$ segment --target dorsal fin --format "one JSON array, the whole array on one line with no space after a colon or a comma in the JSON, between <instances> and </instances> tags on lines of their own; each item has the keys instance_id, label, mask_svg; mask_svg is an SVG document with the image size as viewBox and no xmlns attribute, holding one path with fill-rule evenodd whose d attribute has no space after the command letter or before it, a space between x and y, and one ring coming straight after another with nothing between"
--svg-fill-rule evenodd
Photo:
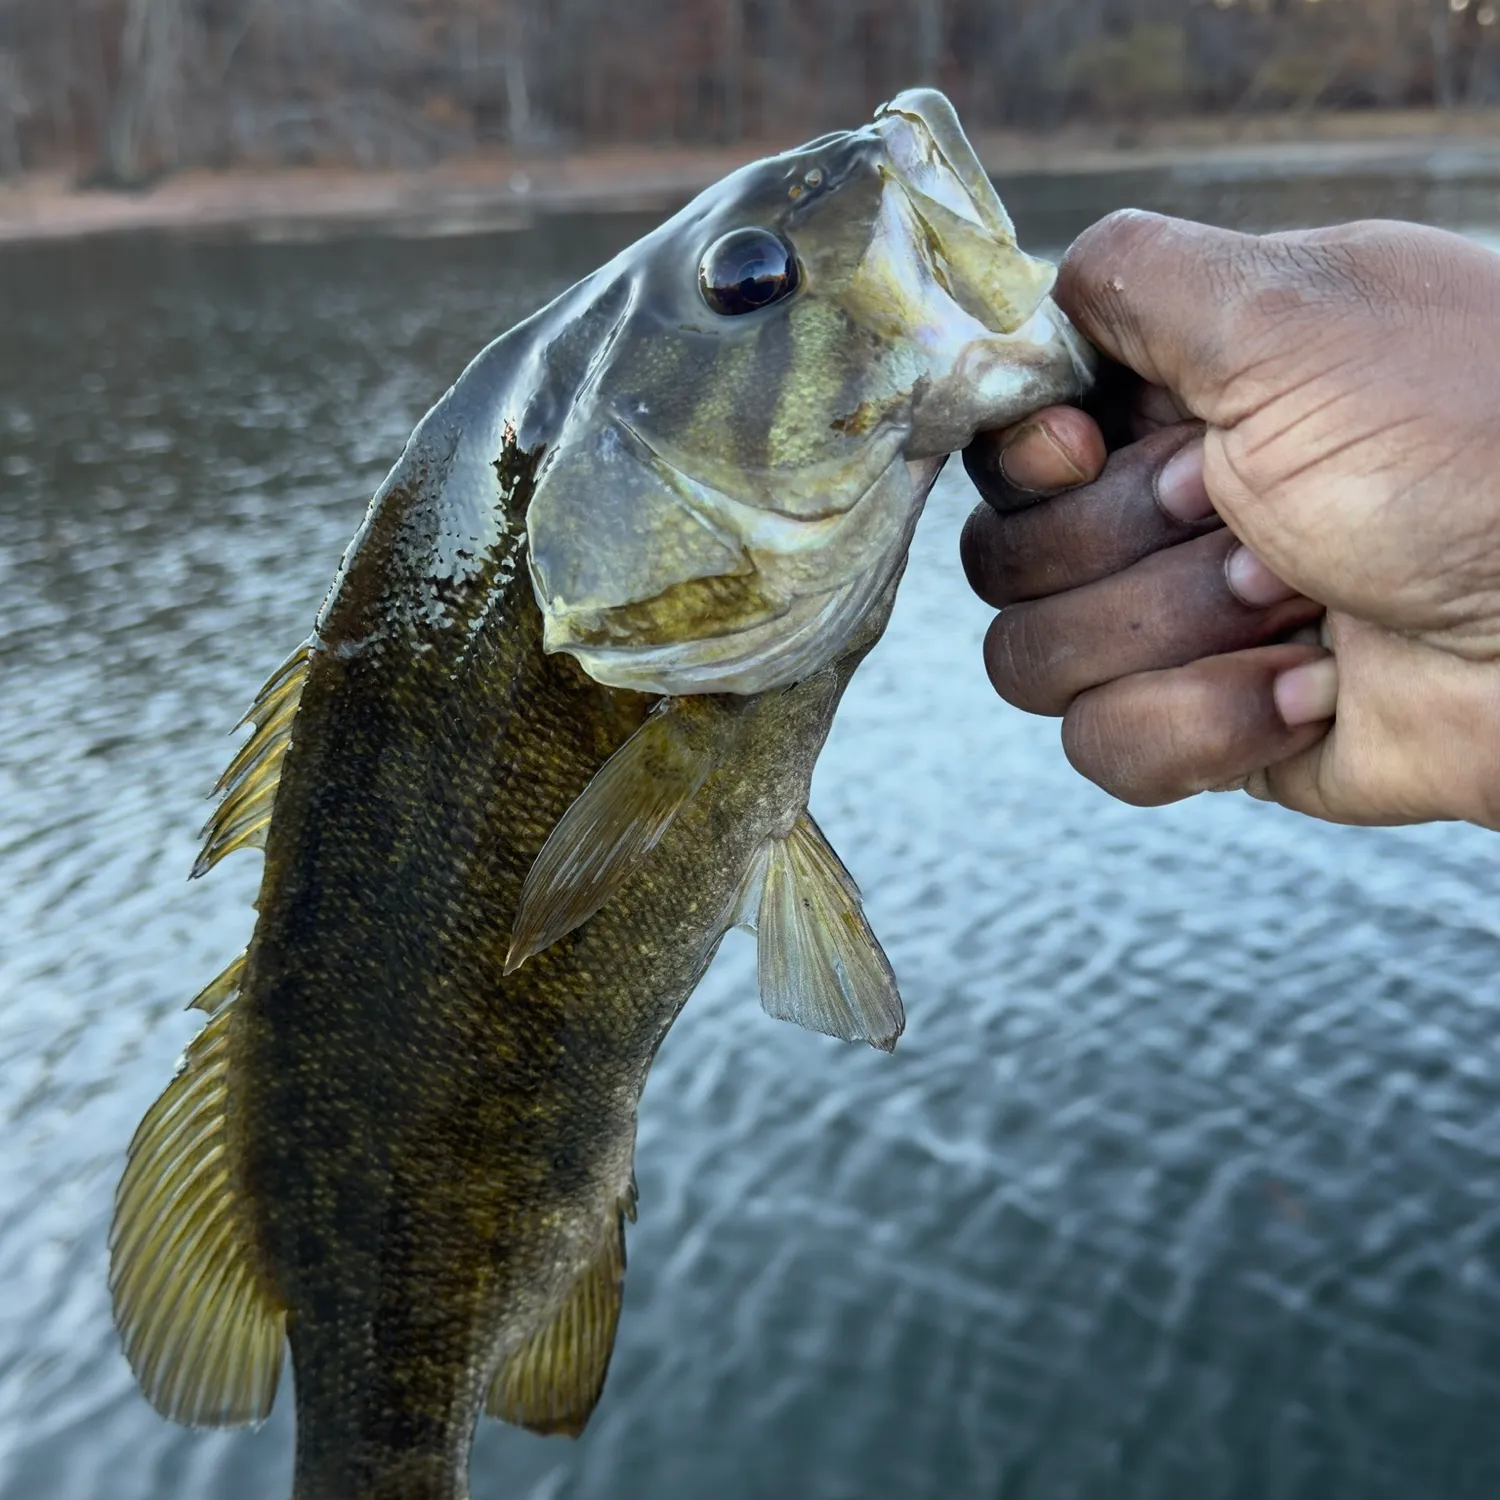
<instances>
[{"instance_id":1,"label":"dorsal fin","mask_svg":"<svg viewBox=\"0 0 1500 1500\"><path fill-rule=\"evenodd\" d=\"M223 971L206 985L188 1004L187 1008L201 1010L211 1016L215 1014L238 995L248 953L242 951Z\"/></svg>"},{"instance_id":2,"label":"dorsal fin","mask_svg":"<svg viewBox=\"0 0 1500 1500\"><path fill-rule=\"evenodd\" d=\"M624 1215L634 1209L634 1186L621 1204L614 1223L606 1232L595 1257L578 1276L556 1315L499 1367L486 1393L486 1413L538 1433L577 1436L583 1429L602 1391L617 1330L625 1268Z\"/></svg>"},{"instance_id":3,"label":"dorsal fin","mask_svg":"<svg viewBox=\"0 0 1500 1500\"><path fill-rule=\"evenodd\" d=\"M180 1071L142 1120L131 1143L110 1232L110 1280L115 1316L127 1356L147 1398L166 1417L194 1425L229 1426L261 1422L271 1411L283 1356L285 1316L255 1270L248 1233L231 1184L225 1153L226 1080L231 1018L247 960L243 951L189 1003L211 1018L188 1047ZM254 727L214 788L223 798L206 828L207 842L191 874L199 876L236 847L262 845L313 650L310 640L297 648L266 681L243 720Z\"/></svg>"},{"instance_id":4,"label":"dorsal fin","mask_svg":"<svg viewBox=\"0 0 1500 1500\"><path fill-rule=\"evenodd\" d=\"M759 990L762 1005L770 1015L849 1041L862 1040L890 1052L904 1027L904 1011L890 963L864 917L858 887L810 815L804 811L787 835L766 842L747 880L761 879L757 921ZM748 913L742 907L735 920L744 922Z\"/></svg>"},{"instance_id":5,"label":"dorsal fin","mask_svg":"<svg viewBox=\"0 0 1500 1500\"><path fill-rule=\"evenodd\" d=\"M115 1317L129 1361L146 1396L163 1416L192 1425L231 1426L260 1422L271 1411L283 1356L284 1317L255 1272L242 1212L234 1196L225 1159L225 1085L233 1004L226 996L187 1049L182 1069L146 1115L131 1142L110 1232L110 1280Z\"/></svg>"},{"instance_id":6,"label":"dorsal fin","mask_svg":"<svg viewBox=\"0 0 1500 1500\"><path fill-rule=\"evenodd\" d=\"M739 708L700 698L666 700L603 765L556 825L528 874L520 897L505 968L507 974L592 917L613 895L661 839L679 812L710 775L737 725Z\"/></svg>"},{"instance_id":7,"label":"dorsal fin","mask_svg":"<svg viewBox=\"0 0 1500 1500\"><path fill-rule=\"evenodd\" d=\"M307 676L312 649L310 640L297 648L271 676L240 723L254 725L251 736L233 758L214 789L223 798L203 830L206 841L190 875L195 878L203 875L228 853L245 846L264 847L282 764L291 739L292 725Z\"/></svg>"}]
</instances>

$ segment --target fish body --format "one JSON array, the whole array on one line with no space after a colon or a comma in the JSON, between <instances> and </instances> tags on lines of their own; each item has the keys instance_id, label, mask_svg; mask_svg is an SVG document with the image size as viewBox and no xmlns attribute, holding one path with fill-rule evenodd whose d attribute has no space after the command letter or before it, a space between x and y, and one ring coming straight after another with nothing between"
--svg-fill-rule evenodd
<instances>
[{"instance_id":1,"label":"fish body","mask_svg":"<svg viewBox=\"0 0 1500 1500\"><path fill-rule=\"evenodd\" d=\"M916 515L946 453L983 426L1079 391L1088 355L1046 299L1047 275L1014 247L945 100L904 95L872 126L745 169L480 355L419 426L350 545L309 641L272 677L251 711L252 735L226 773L200 870L247 842L266 851L255 932L248 950L197 1000L210 1018L133 1140L110 1240L116 1319L143 1390L164 1415L209 1426L256 1422L270 1411L286 1344L296 1373L295 1500L453 1500L467 1494L467 1453L482 1410L543 1432L579 1432L601 1391L619 1314L638 1102L654 1053L732 924L756 925L762 1000L773 1014L889 1048L903 1025L899 996L850 878L806 811L810 777L845 686L886 623ZM785 266L760 241L716 283L725 237L768 233L791 254Z\"/></svg>"}]
</instances>

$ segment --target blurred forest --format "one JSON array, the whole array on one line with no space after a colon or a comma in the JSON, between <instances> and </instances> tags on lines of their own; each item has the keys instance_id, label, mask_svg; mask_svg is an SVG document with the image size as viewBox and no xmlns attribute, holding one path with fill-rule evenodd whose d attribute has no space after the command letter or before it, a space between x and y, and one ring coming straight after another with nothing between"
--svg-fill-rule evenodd
<instances>
[{"instance_id":1,"label":"blurred forest","mask_svg":"<svg viewBox=\"0 0 1500 1500\"><path fill-rule=\"evenodd\" d=\"M1047 130L1077 120L1130 122L1186 114L1426 106L1455 109L1500 101L1500 26L1491 0L559 0L0 0L0 174L62 166L93 182L136 184L177 166L332 162L403 167L500 143L530 152L617 143L783 141L857 120L898 88L929 81L950 92L969 126Z\"/></svg>"}]
</instances>

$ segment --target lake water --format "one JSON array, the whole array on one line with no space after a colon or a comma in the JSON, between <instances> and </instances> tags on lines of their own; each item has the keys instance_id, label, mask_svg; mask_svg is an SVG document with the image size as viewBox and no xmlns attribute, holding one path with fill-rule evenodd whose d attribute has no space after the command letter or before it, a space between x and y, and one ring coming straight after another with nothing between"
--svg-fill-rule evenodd
<instances>
[{"instance_id":1,"label":"lake water","mask_svg":"<svg viewBox=\"0 0 1500 1500\"><path fill-rule=\"evenodd\" d=\"M475 1500L998 1500L1488 1500L1500 1491L1500 843L1474 828L1340 831L1232 795L1149 812L1116 805L1068 770L1052 722L1021 717L992 697L979 660L987 614L962 585L955 540L971 498L955 466L934 495L888 637L855 681L818 771L813 808L861 883L907 1000L910 1028L893 1058L819 1039L764 1017L755 1003L752 942L734 935L662 1050L640 1113L640 1206L617 1356L593 1425L577 1445L483 1424L472 1461ZM193 1433L161 1421L137 1394L110 1325L104 1238L125 1143L200 1020L182 1005L245 941L260 861L242 854L191 887L185 880L232 725L269 669L304 635L344 543L415 421L480 345L643 230L642 220L576 218L508 236L269 245L141 237L0 253L0 694L0 1498L277 1500L290 1486L290 1388L259 1433ZM1253 228L1394 213L1491 235L1500 230L1500 188L1460 177L1266 180L1198 173L1020 184L1008 195L1030 245L1057 245L1104 209L1132 201Z\"/></svg>"}]
</instances>

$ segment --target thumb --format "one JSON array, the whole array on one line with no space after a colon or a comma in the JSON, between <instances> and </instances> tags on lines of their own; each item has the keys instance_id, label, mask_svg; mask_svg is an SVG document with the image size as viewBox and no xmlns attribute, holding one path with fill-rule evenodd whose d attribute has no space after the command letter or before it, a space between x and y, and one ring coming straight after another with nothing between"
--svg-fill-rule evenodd
<instances>
[{"instance_id":1,"label":"thumb","mask_svg":"<svg viewBox=\"0 0 1500 1500\"><path fill-rule=\"evenodd\" d=\"M1121 210L1106 217L1080 235L1062 260L1054 294L1057 302L1082 333L1111 359L1130 368L1150 383L1168 388L1193 415L1219 426L1235 420L1233 384L1245 367L1252 333L1265 338L1264 320L1252 329L1250 296L1267 270L1265 242L1257 237L1136 210Z\"/></svg>"}]
</instances>

